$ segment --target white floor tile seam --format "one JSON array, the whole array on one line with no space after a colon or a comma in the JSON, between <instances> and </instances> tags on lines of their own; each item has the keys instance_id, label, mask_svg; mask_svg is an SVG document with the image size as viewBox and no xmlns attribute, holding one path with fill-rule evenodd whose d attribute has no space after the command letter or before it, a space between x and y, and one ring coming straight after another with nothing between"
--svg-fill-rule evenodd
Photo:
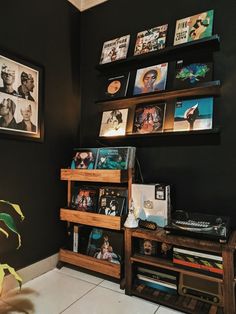
<instances>
[{"instance_id":1,"label":"white floor tile seam","mask_svg":"<svg viewBox=\"0 0 236 314\"><path fill-rule=\"evenodd\" d=\"M105 289L109 290L113 292L118 293L123 295L124 293L125 292L121 292L114 290L114 289L103 286L101 284L97 285ZM127 296L128 296L128 295L127 294Z\"/></svg>"},{"instance_id":2,"label":"white floor tile seam","mask_svg":"<svg viewBox=\"0 0 236 314\"><path fill-rule=\"evenodd\" d=\"M92 291L97 288L98 285L94 285L94 287L90 289L76 300L73 302L67 307L65 309L59 313L57 314L61 314L63 313L67 310L74 304L86 296Z\"/></svg>"},{"instance_id":3,"label":"white floor tile seam","mask_svg":"<svg viewBox=\"0 0 236 314\"><path fill-rule=\"evenodd\" d=\"M70 274L65 273L61 272L59 271L61 270L56 270L58 273L64 275L62 276L67 276L71 278L72 278L88 283L92 284L96 286L100 285L104 280L102 279L100 280L102 281L96 284L94 282L80 278L77 277Z\"/></svg>"}]
</instances>

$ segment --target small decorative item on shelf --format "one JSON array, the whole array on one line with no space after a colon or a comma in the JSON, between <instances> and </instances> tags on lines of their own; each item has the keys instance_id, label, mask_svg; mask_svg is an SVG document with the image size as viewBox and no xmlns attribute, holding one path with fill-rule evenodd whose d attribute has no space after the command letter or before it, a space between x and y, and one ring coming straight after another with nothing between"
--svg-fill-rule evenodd
<instances>
[{"instance_id":1,"label":"small decorative item on shelf","mask_svg":"<svg viewBox=\"0 0 236 314\"><path fill-rule=\"evenodd\" d=\"M134 206L133 199L131 202L131 207L130 205L128 216L124 224L125 227L130 228L137 228L138 226L138 221L136 217L135 218L134 210L135 212Z\"/></svg>"}]
</instances>

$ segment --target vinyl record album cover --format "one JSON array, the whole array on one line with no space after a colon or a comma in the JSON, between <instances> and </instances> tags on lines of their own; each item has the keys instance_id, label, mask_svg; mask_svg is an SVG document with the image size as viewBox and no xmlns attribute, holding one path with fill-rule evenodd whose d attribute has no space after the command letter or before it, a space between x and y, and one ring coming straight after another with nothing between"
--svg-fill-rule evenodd
<instances>
[{"instance_id":1,"label":"vinyl record album cover","mask_svg":"<svg viewBox=\"0 0 236 314\"><path fill-rule=\"evenodd\" d=\"M174 122L174 131L186 131L199 130L212 129L213 119L213 97L209 97L207 98L193 99L180 101L176 103L175 107Z\"/></svg>"},{"instance_id":2,"label":"vinyl record album cover","mask_svg":"<svg viewBox=\"0 0 236 314\"><path fill-rule=\"evenodd\" d=\"M74 151L74 155L71 164L71 169L93 169L95 164L97 152L97 148L75 148Z\"/></svg>"},{"instance_id":3,"label":"vinyl record album cover","mask_svg":"<svg viewBox=\"0 0 236 314\"><path fill-rule=\"evenodd\" d=\"M110 216L120 216L124 213L123 212L125 206L125 202L126 198L124 197L118 196L104 195L100 197L99 204L99 208L98 213L100 214L104 214Z\"/></svg>"},{"instance_id":4,"label":"vinyl record album cover","mask_svg":"<svg viewBox=\"0 0 236 314\"><path fill-rule=\"evenodd\" d=\"M72 190L71 203L71 208L78 210L92 212L97 212L98 194L98 189L94 187L88 187L75 185Z\"/></svg>"},{"instance_id":5,"label":"vinyl record album cover","mask_svg":"<svg viewBox=\"0 0 236 314\"><path fill-rule=\"evenodd\" d=\"M118 169L122 170L123 169L127 169L129 164L129 153L130 151L129 147L106 147L104 148L99 148L97 158L96 165L95 169Z\"/></svg>"},{"instance_id":6,"label":"vinyl record album cover","mask_svg":"<svg viewBox=\"0 0 236 314\"><path fill-rule=\"evenodd\" d=\"M130 35L126 35L126 36L119 37L112 40L111 40L104 42L103 46L100 60L100 64L103 64L116 61L121 59L125 59L127 55L129 44L130 39Z\"/></svg>"},{"instance_id":7,"label":"vinyl record album cover","mask_svg":"<svg viewBox=\"0 0 236 314\"><path fill-rule=\"evenodd\" d=\"M137 70L136 75L133 93L134 95L153 92L164 90L166 86L168 63L161 63L163 64L154 65L149 67L143 68Z\"/></svg>"},{"instance_id":8,"label":"vinyl record album cover","mask_svg":"<svg viewBox=\"0 0 236 314\"><path fill-rule=\"evenodd\" d=\"M139 32L137 35L134 52L134 55L138 55L154 51L165 48L168 25L169 24L164 24L166 25L159 26L146 30Z\"/></svg>"},{"instance_id":9,"label":"vinyl record album cover","mask_svg":"<svg viewBox=\"0 0 236 314\"><path fill-rule=\"evenodd\" d=\"M133 133L143 133L141 134L147 133L162 132L163 130L163 125L165 116L165 112L166 104L164 103L159 103L157 104L145 104L137 105L135 109L135 113L133 127Z\"/></svg>"},{"instance_id":10,"label":"vinyl record album cover","mask_svg":"<svg viewBox=\"0 0 236 314\"><path fill-rule=\"evenodd\" d=\"M103 94L101 95L101 99L113 99L121 97L125 97L126 95L129 82L130 73L126 73L121 75L110 77L105 78Z\"/></svg>"},{"instance_id":11,"label":"vinyl record album cover","mask_svg":"<svg viewBox=\"0 0 236 314\"><path fill-rule=\"evenodd\" d=\"M122 250L123 246L123 235L120 233L116 231L107 230L99 228L92 228L89 238L87 249L87 255L94 257L98 259L106 260L113 263L120 264L123 258Z\"/></svg>"},{"instance_id":12,"label":"vinyl record album cover","mask_svg":"<svg viewBox=\"0 0 236 314\"><path fill-rule=\"evenodd\" d=\"M174 81L173 85L174 89L178 89L192 87L197 86L204 82L208 82L212 80L213 76L213 63L211 62L190 62L183 60L178 60L176 63Z\"/></svg>"},{"instance_id":13,"label":"vinyl record album cover","mask_svg":"<svg viewBox=\"0 0 236 314\"><path fill-rule=\"evenodd\" d=\"M176 21L176 24L174 40L174 45L182 44L188 42L193 41L207 37L211 36L212 35L213 25L213 18L214 12L213 10L209 10L198 14L181 19Z\"/></svg>"},{"instance_id":14,"label":"vinyl record album cover","mask_svg":"<svg viewBox=\"0 0 236 314\"><path fill-rule=\"evenodd\" d=\"M126 133L126 129L128 113L128 109L113 109L115 110L108 111L104 111L102 114L102 118L101 123L99 136L107 136L105 137L114 136L125 135Z\"/></svg>"}]
</instances>

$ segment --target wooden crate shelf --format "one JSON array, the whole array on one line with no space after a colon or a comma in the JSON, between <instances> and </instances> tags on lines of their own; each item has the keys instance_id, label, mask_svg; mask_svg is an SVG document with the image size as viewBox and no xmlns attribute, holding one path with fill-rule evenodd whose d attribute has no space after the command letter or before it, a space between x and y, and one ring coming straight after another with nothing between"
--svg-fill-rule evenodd
<instances>
[{"instance_id":1,"label":"wooden crate shelf","mask_svg":"<svg viewBox=\"0 0 236 314\"><path fill-rule=\"evenodd\" d=\"M68 263L77 266L93 271L101 273L110 276L114 278L120 279L121 269L121 268L120 264L117 264L102 260L94 258L89 256L63 249L61 249L59 253L59 260L62 262Z\"/></svg>"},{"instance_id":2,"label":"wooden crate shelf","mask_svg":"<svg viewBox=\"0 0 236 314\"><path fill-rule=\"evenodd\" d=\"M80 211L76 210L60 208L60 219L64 221L68 221L70 222L83 224L85 225L97 227L110 229L115 230L121 230L124 221L124 217L116 216L111 216L94 213Z\"/></svg>"},{"instance_id":3,"label":"wooden crate shelf","mask_svg":"<svg viewBox=\"0 0 236 314\"><path fill-rule=\"evenodd\" d=\"M92 182L96 182L117 183L124 183L128 182L128 170L105 170L95 169L91 170L85 169L61 169L61 180L77 181Z\"/></svg>"},{"instance_id":4,"label":"wooden crate shelf","mask_svg":"<svg viewBox=\"0 0 236 314\"><path fill-rule=\"evenodd\" d=\"M203 279L210 280L208 281L223 283L223 279L221 278L210 276L212 275L203 274L196 270L196 271L187 270L179 267L173 264L171 261L158 258L150 256L143 256L139 254L135 254L129 259L133 262L145 264L170 270L172 271L179 272L193 276L196 276Z\"/></svg>"}]
</instances>

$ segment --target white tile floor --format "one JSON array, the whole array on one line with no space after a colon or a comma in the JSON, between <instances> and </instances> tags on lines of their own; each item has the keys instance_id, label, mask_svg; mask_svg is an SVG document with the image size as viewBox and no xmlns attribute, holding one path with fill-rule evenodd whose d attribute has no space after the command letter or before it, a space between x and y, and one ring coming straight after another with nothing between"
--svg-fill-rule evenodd
<instances>
[{"instance_id":1,"label":"white tile floor","mask_svg":"<svg viewBox=\"0 0 236 314\"><path fill-rule=\"evenodd\" d=\"M63 267L62 269L55 269L24 284L21 291L17 290L12 291L0 298L0 314L15 314L19 313L32 314L119 314L174 314L181 313L153 303L146 301L140 298L132 297L125 295L124 290L120 290L119 285L113 282L89 275L70 268Z\"/></svg>"}]
</instances>

